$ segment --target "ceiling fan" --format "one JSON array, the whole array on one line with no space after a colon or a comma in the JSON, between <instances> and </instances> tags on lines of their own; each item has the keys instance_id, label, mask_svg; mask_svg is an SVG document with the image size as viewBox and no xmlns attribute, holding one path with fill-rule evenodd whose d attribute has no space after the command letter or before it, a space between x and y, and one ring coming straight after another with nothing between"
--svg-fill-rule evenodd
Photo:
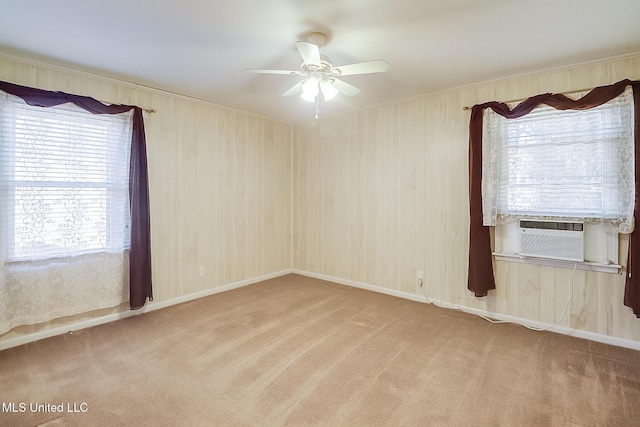
<instances>
[{"instance_id":1,"label":"ceiling fan","mask_svg":"<svg viewBox=\"0 0 640 427\"><path fill-rule=\"evenodd\" d=\"M328 57L320 54L319 47L323 46L327 38L325 34L318 32L312 32L307 37L307 41L297 41L296 46L303 60L300 71L282 70L247 69L245 70L254 73L300 76L304 78L282 94L284 96L291 96L300 94L304 100L318 104L320 92L326 102L340 93L350 97L360 93L360 89L338 78L351 75L385 72L388 68L388 64L383 60L376 60L339 66L334 66Z\"/></svg>"}]
</instances>

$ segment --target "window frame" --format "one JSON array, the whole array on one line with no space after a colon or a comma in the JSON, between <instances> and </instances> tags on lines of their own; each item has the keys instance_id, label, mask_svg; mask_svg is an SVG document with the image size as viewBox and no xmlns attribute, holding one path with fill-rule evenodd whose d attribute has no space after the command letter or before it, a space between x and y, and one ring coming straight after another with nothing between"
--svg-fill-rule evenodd
<instances>
[{"instance_id":1,"label":"window frame","mask_svg":"<svg viewBox=\"0 0 640 427\"><path fill-rule=\"evenodd\" d=\"M514 176L513 161L520 162L523 153L530 152L533 163L529 171L545 167L536 162L544 161L544 154L539 154L547 147L556 147L561 154L574 154L581 148L590 145L602 150L601 156L594 155L579 158L586 163L598 163L602 166L601 173L622 168L621 157L623 150L631 151L630 163L633 163L632 137L626 139L627 146L619 140L626 128L618 127L614 136L597 134L601 138L595 141L584 139L589 133L582 129L575 131L575 139L556 136L566 131L567 123L582 121L587 127L604 126L607 130L623 120L625 109L632 110L632 102L614 111L617 115L612 117L612 107L605 107L606 103L588 110L558 110L546 105L537 106L529 115L513 119L506 119L487 108L485 121L498 121L501 134L494 150L498 151L496 166L499 170L496 186L498 191L496 197L497 214L514 218L546 218L584 220L589 218L614 219L624 215L623 184L613 187L608 186L604 175L600 175L600 181L591 185L600 198L595 209L575 207L573 212L565 210L564 206L550 205L548 200L539 202L540 206L535 206L534 195L543 195L548 183L535 183L536 176ZM511 205L512 193L522 193L525 187L532 188L530 196L524 199L525 204L529 204L528 208ZM574 180L568 184L575 189L583 183L585 187L590 184L584 181ZM588 179L587 174L588 167L580 176ZM606 199L615 201L614 209L610 209L611 204ZM596 114L600 116L596 121L590 119ZM630 99L631 93L630 89L625 95ZM524 182L514 182L522 178ZM539 117L530 117L536 113ZM576 154L585 154L584 150ZM522 138L529 139L523 143ZM562 169L568 169L566 165Z\"/></svg>"},{"instance_id":2,"label":"window frame","mask_svg":"<svg viewBox=\"0 0 640 427\"><path fill-rule=\"evenodd\" d=\"M602 211L605 215L590 215L583 212L566 214L549 210L534 211L528 211L506 208L497 200L495 206L495 216L502 219L496 220L494 234L495 250L491 253L497 260L513 262L520 262L557 267L596 271L610 273L617 273L621 267L618 263L618 256L619 236L617 228L610 227L606 224L607 220L616 217L606 215L606 208ZM520 219L585 221L584 237L585 251L585 258L583 262L575 262L559 260L524 257L519 255L520 237L519 228L514 224ZM531 112L535 112L535 108L545 108L548 114L552 114L556 111L561 114L583 113L592 114L599 108L605 116L611 113L604 108L600 108L607 103L583 111L575 110L561 110L542 104L532 108ZM498 113L494 113L491 108L487 108L484 114L494 114L498 120L504 120L502 130L506 133L512 121L517 119L507 119ZM506 137L500 151L499 160L509 162L509 145ZM630 85L622 92L632 100L625 106L633 113L634 109L632 89ZM483 157L486 152L484 145L487 137L486 127L483 131ZM630 139L632 157L634 150L633 145L634 137L632 133ZM630 163L633 171L635 159L631 157ZM617 154L621 149L619 145L615 147ZM633 132L633 118L629 125ZM617 205L622 204L619 200L620 194L618 194ZM483 204L485 185L483 181ZM608 116L602 121L611 121ZM502 188L509 189L510 183ZM544 140L544 135L536 139ZM499 198L499 193L492 196ZM483 116L483 124L487 123ZM618 156L612 160L618 161ZM500 188L499 181L496 187ZM632 188L635 190L635 181ZM622 122L622 118L616 121ZM512 176L508 176L509 182Z\"/></svg>"},{"instance_id":3,"label":"window frame","mask_svg":"<svg viewBox=\"0 0 640 427\"><path fill-rule=\"evenodd\" d=\"M130 234L131 222L129 206L129 162L133 110L115 114L93 114L71 103L65 103L47 108L32 106L25 103L22 111L18 114L1 115L0 124L11 129L9 133L12 139L12 144L3 144L2 151L3 162L1 166L11 170L3 175L11 175L11 180L3 179L3 201L10 202L11 206L3 207L3 221L7 224L4 228L9 236L5 236L4 260L8 263L19 263L93 254L122 252L114 237L118 234L124 236L124 250L130 249ZM16 140L18 120L25 116L29 119L48 121L52 118L62 122L73 123L73 117L79 118L76 123L83 127L89 125L81 119L89 121L102 121L103 125L96 124L94 128L106 132L113 132L114 126L122 126L121 130L122 136L119 147L126 160L121 171L111 166L115 163L109 160L117 155L106 145L111 141L109 136L104 136L105 152L104 165L106 170L104 182L52 180L25 180L16 177L18 153ZM48 187L66 190L96 188L104 191L104 207L99 213L103 214L105 221L104 238L98 237L98 245L82 249L73 248L53 253L20 253L16 239L16 223L17 195L20 188L41 190ZM126 200L121 202L125 208L120 211L125 224L123 229L117 226L110 209L117 197L113 192L123 192ZM113 178L124 173L119 186ZM5 102L16 102L20 104L25 101L15 96L16 99ZM65 114L64 119L53 117L58 112ZM115 124L118 120L114 117L118 117L121 123ZM45 138L51 138L50 134Z\"/></svg>"}]
</instances>

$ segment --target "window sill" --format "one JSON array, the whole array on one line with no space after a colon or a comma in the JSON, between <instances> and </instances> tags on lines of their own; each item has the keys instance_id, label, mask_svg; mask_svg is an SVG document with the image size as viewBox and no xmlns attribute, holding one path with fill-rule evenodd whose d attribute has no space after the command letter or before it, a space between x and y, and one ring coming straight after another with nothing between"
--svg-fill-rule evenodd
<instances>
[{"instance_id":1,"label":"window sill","mask_svg":"<svg viewBox=\"0 0 640 427\"><path fill-rule=\"evenodd\" d=\"M523 257L517 254L502 253L498 252L492 252L497 261L516 262L553 267L583 270L588 271L593 271L613 274L617 274L622 267L621 265L613 264L607 264L589 261L579 262L557 260L541 258L527 257Z\"/></svg>"}]
</instances>

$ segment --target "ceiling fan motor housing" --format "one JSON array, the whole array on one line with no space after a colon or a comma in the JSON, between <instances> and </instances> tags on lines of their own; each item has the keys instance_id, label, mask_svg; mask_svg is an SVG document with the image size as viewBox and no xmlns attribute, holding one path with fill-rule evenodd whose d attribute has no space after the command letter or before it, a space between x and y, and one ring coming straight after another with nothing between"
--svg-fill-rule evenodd
<instances>
[{"instance_id":1,"label":"ceiling fan motor housing","mask_svg":"<svg viewBox=\"0 0 640 427\"><path fill-rule=\"evenodd\" d=\"M323 46L326 43L327 37L324 33L318 32L312 32L307 35L307 41L310 43L314 44L319 47Z\"/></svg>"},{"instance_id":2,"label":"ceiling fan motor housing","mask_svg":"<svg viewBox=\"0 0 640 427\"><path fill-rule=\"evenodd\" d=\"M304 72L314 72L318 71L327 74L332 73L332 64L329 58L325 55L320 55L321 60L320 65L312 64L306 64L304 61L301 65L301 70Z\"/></svg>"}]
</instances>

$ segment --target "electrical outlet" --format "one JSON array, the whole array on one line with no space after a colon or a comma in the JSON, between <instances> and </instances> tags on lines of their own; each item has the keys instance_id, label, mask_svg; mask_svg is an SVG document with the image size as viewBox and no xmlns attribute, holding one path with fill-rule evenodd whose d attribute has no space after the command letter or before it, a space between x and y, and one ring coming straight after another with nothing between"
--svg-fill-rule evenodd
<instances>
[{"instance_id":1,"label":"electrical outlet","mask_svg":"<svg viewBox=\"0 0 640 427\"><path fill-rule=\"evenodd\" d=\"M199 275L200 277L204 277L205 275L205 267L200 267L199 271Z\"/></svg>"},{"instance_id":2,"label":"electrical outlet","mask_svg":"<svg viewBox=\"0 0 640 427\"><path fill-rule=\"evenodd\" d=\"M421 287L423 286L424 278L424 272L422 271L416 271L416 279L419 285L419 287Z\"/></svg>"}]
</instances>

